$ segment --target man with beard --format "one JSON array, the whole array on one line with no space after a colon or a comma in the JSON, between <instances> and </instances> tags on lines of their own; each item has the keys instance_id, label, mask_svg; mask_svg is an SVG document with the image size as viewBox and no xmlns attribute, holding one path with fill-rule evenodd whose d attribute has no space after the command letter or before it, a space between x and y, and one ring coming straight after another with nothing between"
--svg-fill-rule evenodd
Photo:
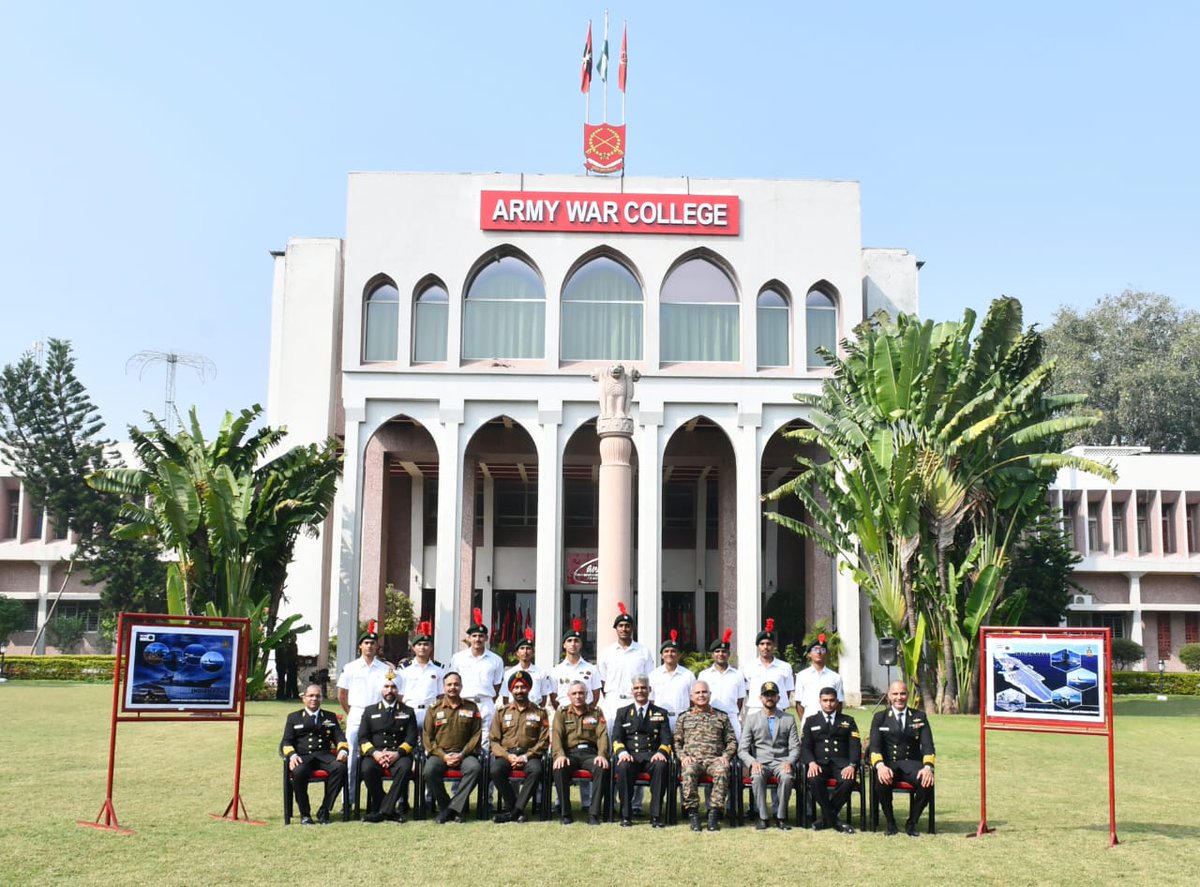
<instances>
[{"instance_id":1,"label":"man with beard","mask_svg":"<svg viewBox=\"0 0 1200 887\"><path fill-rule=\"evenodd\" d=\"M382 686L382 701L366 711L359 729L359 736L362 759L360 764L362 776L368 791L368 810L363 822L376 823L389 819L405 822L398 805L405 795L413 767L413 752L419 738L414 710L403 703L397 691L396 678L389 674ZM392 784L385 798L383 791L384 770L392 774Z\"/></svg>"},{"instance_id":2,"label":"man with beard","mask_svg":"<svg viewBox=\"0 0 1200 887\"><path fill-rule=\"evenodd\" d=\"M838 813L850 797L861 759L861 741L858 728L853 718L839 713L837 689L825 686L820 692L819 699L820 711L813 714L804 721L801 758L810 792L821 809L823 819L814 823L814 829L829 828L851 835L855 830L849 825L838 820ZM828 786L828 779L835 779L837 784L831 795Z\"/></svg>"},{"instance_id":3,"label":"man with beard","mask_svg":"<svg viewBox=\"0 0 1200 887\"><path fill-rule=\"evenodd\" d=\"M493 819L497 823L525 821L524 810L541 780L543 771L543 756L549 746L549 723L546 713L530 699L530 689L535 679L525 670L517 670L510 675L507 689L512 701L498 709L492 723L490 741L493 757L490 769L491 778L503 802L505 810ZM514 771L525 774L519 792L514 792L510 777Z\"/></svg>"},{"instance_id":4,"label":"man with beard","mask_svg":"<svg viewBox=\"0 0 1200 887\"><path fill-rule=\"evenodd\" d=\"M788 811L800 749L799 737L794 717L790 714L778 710L780 690L774 681L765 681L762 686L760 697L761 707L747 715L739 743L739 757L750 773L758 814L756 828L762 831L771 825L768 780L773 777L777 780L774 824L778 829L789 830Z\"/></svg>"}]
</instances>

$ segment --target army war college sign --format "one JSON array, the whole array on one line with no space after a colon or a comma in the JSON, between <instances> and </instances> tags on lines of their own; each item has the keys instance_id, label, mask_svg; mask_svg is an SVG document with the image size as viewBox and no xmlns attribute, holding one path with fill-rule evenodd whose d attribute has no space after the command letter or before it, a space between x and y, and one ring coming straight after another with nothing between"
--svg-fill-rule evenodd
<instances>
[{"instance_id":1,"label":"army war college sign","mask_svg":"<svg viewBox=\"0 0 1200 887\"><path fill-rule=\"evenodd\" d=\"M637 194L606 195L582 192L482 191L480 207L480 226L482 230L574 232L596 234L672 234L718 236L737 236L740 230L740 204L737 195Z\"/></svg>"}]
</instances>

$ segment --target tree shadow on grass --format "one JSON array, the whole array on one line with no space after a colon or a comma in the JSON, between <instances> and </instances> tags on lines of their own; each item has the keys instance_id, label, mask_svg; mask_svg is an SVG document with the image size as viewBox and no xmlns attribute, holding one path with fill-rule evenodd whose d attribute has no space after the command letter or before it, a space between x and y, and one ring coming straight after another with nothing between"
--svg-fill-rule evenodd
<instances>
[{"instance_id":1,"label":"tree shadow on grass","mask_svg":"<svg viewBox=\"0 0 1200 887\"><path fill-rule=\"evenodd\" d=\"M1124 836L1134 835L1152 837L1156 836L1174 839L1189 840L1195 840L1200 839L1200 826L1186 825L1162 822L1134 822L1121 820L1118 815L1116 831L1119 840ZM1108 833L1109 825L1105 823L1086 826L1087 830Z\"/></svg>"},{"instance_id":2,"label":"tree shadow on grass","mask_svg":"<svg viewBox=\"0 0 1200 887\"><path fill-rule=\"evenodd\" d=\"M1114 715L1118 717L1139 716L1170 717L1200 717L1200 697L1171 697L1166 702L1158 701L1152 696L1116 699L1113 707Z\"/></svg>"}]
</instances>

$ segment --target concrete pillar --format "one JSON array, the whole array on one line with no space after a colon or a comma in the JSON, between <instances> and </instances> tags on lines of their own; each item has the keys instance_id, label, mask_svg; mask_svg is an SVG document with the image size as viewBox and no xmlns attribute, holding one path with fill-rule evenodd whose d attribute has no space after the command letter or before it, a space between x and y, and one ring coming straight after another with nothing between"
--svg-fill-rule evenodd
<instances>
[{"instance_id":1,"label":"concrete pillar","mask_svg":"<svg viewBox=\"0 0 1200 887\"><path fill-rule=\"evenodd\" d=\"M598 539L597 649L602 650L616 640L611 620L621 604L629 608L631 601L632 477L631 457L634 423L628 412L635 384L641 373L618 364L592 376L599 384L600 413L597 424L601 462L599 470Z\"/></svg>"},{"instance_id":2,"label":"concrete pillar","mask_svg":"<svg viewBox=\"0 0 1200 887\"><path fill-rule=\"evenodd\" d=\"M336 508L339 515L338 542L341 557L333 565L338 591L336 614L339 660L342 665L356 658L357 627L358 623L362 532L361 511L357 510L355 503L361 501L364 477L363 465L368 437L365 433L365 415L362 409L347 408L345 414L345 452L343 466L343 481L337 493ZM322 606L318 629L320 641L318 659L321 664L327 664L330 617L330 607Z\"/></svg>"},{"instance_id":3,"label":"concrete pillar","mask_svg":"<svg viewBox=\"0 0 1200 887\"><path fill-rule=\"evenodd\" d=\"M761 622L760 561L759 529L761 520L761 507L759 497L761 455L758 445L758 432L762 416L740 416L736 436L733 441L736 481L736 539L740 541L736 546L736 587L729 589L729 596L735 600L737 621L735 633L739 654L739 662L743 664L751 662L755 654L754 638Z\"/></svg>"},{"instance_id":4,"label":"concrete pillar","mask_svg":"<svg viewBox=\"0 0 1200 887\"><path fill-rule=\"evenodd\" d=\"M637 442L639 467L638 484L639 534L637 547L638 553L638 593L637 636L645 643L652 646L655 639L662 637L661 597L662 579L661 543L662 521L662 465L665 442L662 436L662 411L651 412L642 404ZM606 620L610 626L615 614L601 611L599 624L603 625Z\"/></svg>"},{"instance_id":5,"label":"concrete pillar","mask_svg":"<svg viewBox=\"0 0 1200 887\"><path fill-rule=\"evenodd\" d=\"M416 475L411 481L410 514L410 534L409 579L408 589L416 617L420 620L424 582L424 543L425 477Z\"/></svg>"},{"instance_id":6,"label":"concrete pillar","mask_svg":"<svg viewBox=\"0 0 1200 887\"><path fill-rule=\"evenodd\" d=\"M1129 604L1132 611L1131 620L1131 640L1140 645L1144 645L1144 637L1145 627L1140 585L1140 579L1145 573L1126 573L1129 580ZM1134 670L1145 670L1146 664L1144 660L1134 666Z\"/></svg>"},{"instance_id":7,"label":"concrete pillar","mask_svg":"<svg viewBox=\"0 0 1200 887\"><path fill-rule=\"evenodd\" d=\"M46 651L46 633L43 629L48 620L49 610L49 601L51 586L51 577L54 561L38 561L38 581L37 616L38 644L32 652L36 655L44 655Z\"/></svg>"},{"instance_id":8,"label":"concrete pillar","mask_svg":"<svg viewBox=\"0 0 1200 887\"><path fill-rule=\"evenodd\" d=\"M376 435L367 444L363 461L362 538L359 595L360 619L380 618L382 611L382 590L386 583L385 565L387 549L386 541L387 527L384 504L388 493L387 454Z\"/></svg>"},{"instance_id":9,"label":"concrete pillar","mask_svg":"<svg viewBox=\"0 0 1200 887\"><path fill-rule=\"evenodd\" d=\"M460 649L461 628L458 618L459 525L458 521L461 498L461 472L463 464L460 440L463 408L446 407L440 411L437 438L439 458L438 479L439 483L434 618L435 648L437 658L444 662Z\"/></svg>"},{"instance_id":10,"label":"concrete pillar","mask_svg":"<svg viewBox=\"0 0 1200 887\"><path fill-rule=\"evenodd\" d=\"M562 414L561 404L557 410L539 410L535 444L538 457L538 493L536 581L536 604L534 621L536 658L547 670L561 658L560 636L563 623L563 552L562 509L559 503L562 469L561 451L559 442Z\"/></svg>"}]
</instances>

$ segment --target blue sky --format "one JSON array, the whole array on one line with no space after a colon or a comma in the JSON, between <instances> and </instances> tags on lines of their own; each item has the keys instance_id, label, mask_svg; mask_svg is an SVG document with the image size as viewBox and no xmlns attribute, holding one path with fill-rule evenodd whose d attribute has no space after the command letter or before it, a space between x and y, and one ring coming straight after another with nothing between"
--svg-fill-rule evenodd
<instances>
[{"instance_id":1,"label":"blue sky","mask_svg":"<svg viewBox=\"0 0 1200 887\"><path fill-rule=\"evenodd\" d=\"M53 336L74 341L81 375L116 436L163 400L163 370L126 371L127 358L142 350L196 352L213 360L218 373L205 383L181 369L176 400L199 405L203 422L266 397L272 251L292 237L344 233L346 173L353 170L578 172L584 100L578 89L579 60L589 17L600 47L604 6L573 2L457 3L43 3L7 3L0 42L0 362L11 362L35 340ZM1200 227L1198 108L1200 3L812 3L657 2L611 6L612 114L620 104L614 80L622 19L630 19L629 175L854 179L861 183L864 244L906 247L927 263L920 276L922 314L944 320L1006 293L1024 301L1027 320L1045 325L1059 305L1085 306L1128 287L1155 291L1200 310L1194 258Z\"/></svg>"}]
</instances>

